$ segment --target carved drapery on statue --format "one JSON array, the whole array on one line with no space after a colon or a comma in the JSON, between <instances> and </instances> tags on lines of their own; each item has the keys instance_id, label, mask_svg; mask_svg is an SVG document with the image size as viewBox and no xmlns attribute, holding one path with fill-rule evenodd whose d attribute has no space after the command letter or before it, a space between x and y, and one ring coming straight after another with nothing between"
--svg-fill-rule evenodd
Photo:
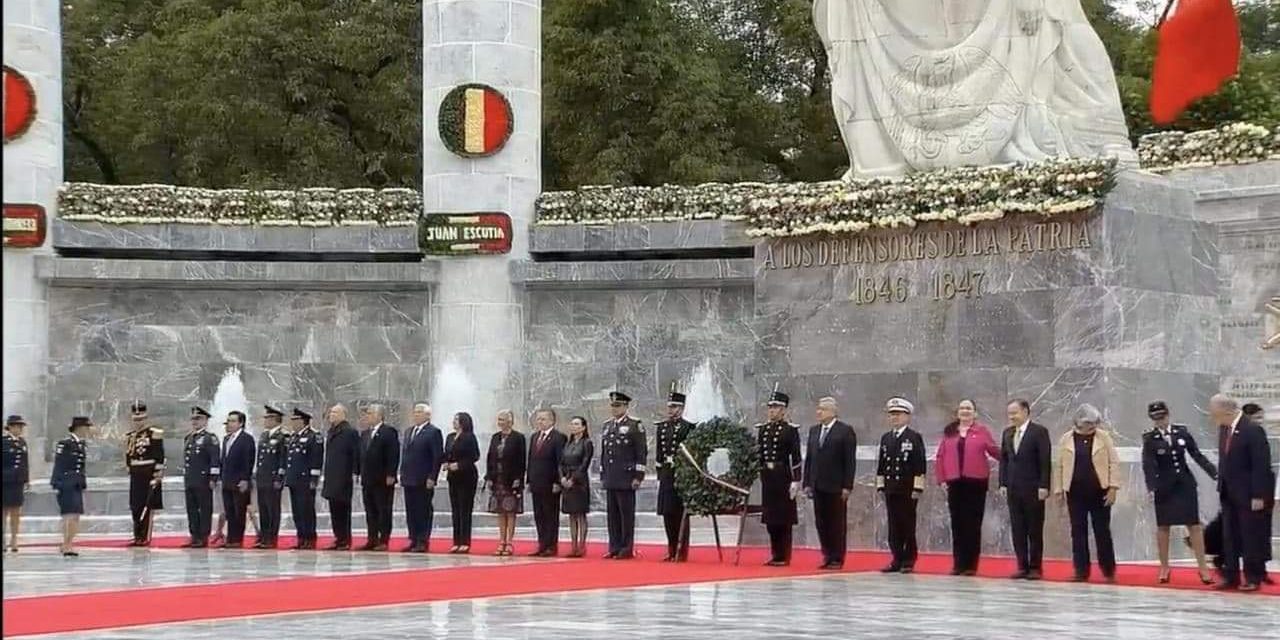
<instances>
[{"instance_id":1,"label":"carved drapery on statue","mask_svg":"<svg viewBox=\"0 0 1280 640\"><path fill-rule=\"evenodd\" d=\"M1123 163L1136 163L1121 107L1113 69L1102 43L1086 18L1078 0L816 0L814 10L815 25L827 49L832 80L832 104L851 161L847 178L897 175L938 168L1038 161L1057 156L1115 156Z\"/></svg>"}]
</instances>

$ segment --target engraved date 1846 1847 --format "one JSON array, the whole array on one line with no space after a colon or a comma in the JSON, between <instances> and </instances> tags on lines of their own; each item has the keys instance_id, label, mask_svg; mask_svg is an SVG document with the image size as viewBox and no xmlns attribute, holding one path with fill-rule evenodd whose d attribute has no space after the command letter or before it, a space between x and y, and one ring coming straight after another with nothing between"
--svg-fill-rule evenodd
<instances>
[{"instance_id":1,"label":"engraved date 1846 1847","mask_svg":"<svg viewBox=\"0 0 1280 640\"><path fill-rule=\"evenodd\" d=\"M848 298L857 305L867 305L881 303L903 303L914 296L922 296L935 301L948 301L960 298L969 299L982 297L985 275L984 271L970 270L961 270L957 272L945 271L935 272L927 278L922 287L913 287L909 277L889 274L878 276L859 276L852 279L853 289Z\"/></svg>"}]
</instances>

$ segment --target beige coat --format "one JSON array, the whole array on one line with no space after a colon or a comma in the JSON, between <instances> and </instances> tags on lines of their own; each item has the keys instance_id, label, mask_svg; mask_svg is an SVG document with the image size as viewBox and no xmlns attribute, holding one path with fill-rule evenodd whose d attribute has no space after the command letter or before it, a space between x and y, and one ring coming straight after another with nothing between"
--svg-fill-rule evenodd
<instances>
[{"instance_id":1,"label":"beige coat","mask_svg":"<svg viewBox=\"0 0 1280 640\"><path fill-rule=\"evenodd\" d=\"M1113 437L1108 431L1099 428L1095 432L1092 448L1092 460L1094 468L1101 485L1104 489L1119 489L1121 480L1119 472L1120 461ZM1075 446L1072 429L1068 431L1060 438L1055 451L1056 455L1053 467L1052 482L1053 491L1057 493L1069 490L1073 476L1075 461Z\"/></svg>"}]
</instances>

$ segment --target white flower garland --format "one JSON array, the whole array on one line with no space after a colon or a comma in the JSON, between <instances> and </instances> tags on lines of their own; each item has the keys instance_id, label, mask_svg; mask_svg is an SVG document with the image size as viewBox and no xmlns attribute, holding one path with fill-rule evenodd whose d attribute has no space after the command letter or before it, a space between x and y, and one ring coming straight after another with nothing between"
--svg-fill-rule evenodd
<instances>
[{"instance_id":1,"label":"white flower garland","mask_svg":"<svg viewBox=\"0 0 1280 640\"><path fill-rule=\"evenodd\" d=\"M1280 132L1273 132L1262 126L1246 123L1230 123L1213 129L1193 132L1164 132L1145 135L1139 141L1138 152L1142 168L1162 174L1177 169L1242 164L1280 159Z\"/></svg>"}]
</instances>

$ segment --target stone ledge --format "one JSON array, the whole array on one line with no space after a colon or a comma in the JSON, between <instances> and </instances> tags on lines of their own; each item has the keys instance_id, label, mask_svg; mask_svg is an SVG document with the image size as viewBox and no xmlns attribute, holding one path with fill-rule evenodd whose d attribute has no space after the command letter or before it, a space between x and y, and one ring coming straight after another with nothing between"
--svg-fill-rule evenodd
<instances>
[{"instance_id":1,"label":"stone ledge","mask_svg":"<svg viewBox=\"0 0 1280 640\"><path fill-rule=\"evenodd\" d=\"M54 248L155 249L177 251L231 251L264 252L271 251L339 253L419 252L417 226L387 227L374 226L290 227L226 226L169 223L163 224L109 224L100 222L70 221L55 217L50 222L50 235Z\"/></svg>"},{"instance_id":2,"label":"stone ledge","mask_svg":"<svg viewBox=\"0 0 1280 640\"><path fill-rule=\"evenodd\" d=\"M292 262L123 260L92 258L65 258L39 255L36 259L36 276L54 286L99 286L106 283L134 287L158 287L173 286L186 288L204 282L219 289L332 289L427 290L438 281L440 268L438 261L411 263Z\"/></svg>"},{"instance_id":3,"label":"stone ledge","mask_svg":"<svg viewBox=\"0 0 1280 640\"><path fill-rule=\"evenodd\" d=\"M718 220L690 220L686 221L608 224L588 223L565 225L533 225L530 229L531 253L560 252L581 252L698 249L754 246L755 241L745 235L745 227L741 223Z\"/></svg>"},{"instance_id":4,"label":"stone ledge","mask_svg":"<svg viewBox=\"0 0 1280 640\"><path fill-rule=\"evenodd\" d=\"M555 289L594 288L605 285L620 288L721 286L737 284L748 285L754 282L754 259L744 258L712 260L662 260L640 261L539 263L530 261L515 261L511 263L511 278L513 283L529 288Z\"/></svg>"}]
</instances>

